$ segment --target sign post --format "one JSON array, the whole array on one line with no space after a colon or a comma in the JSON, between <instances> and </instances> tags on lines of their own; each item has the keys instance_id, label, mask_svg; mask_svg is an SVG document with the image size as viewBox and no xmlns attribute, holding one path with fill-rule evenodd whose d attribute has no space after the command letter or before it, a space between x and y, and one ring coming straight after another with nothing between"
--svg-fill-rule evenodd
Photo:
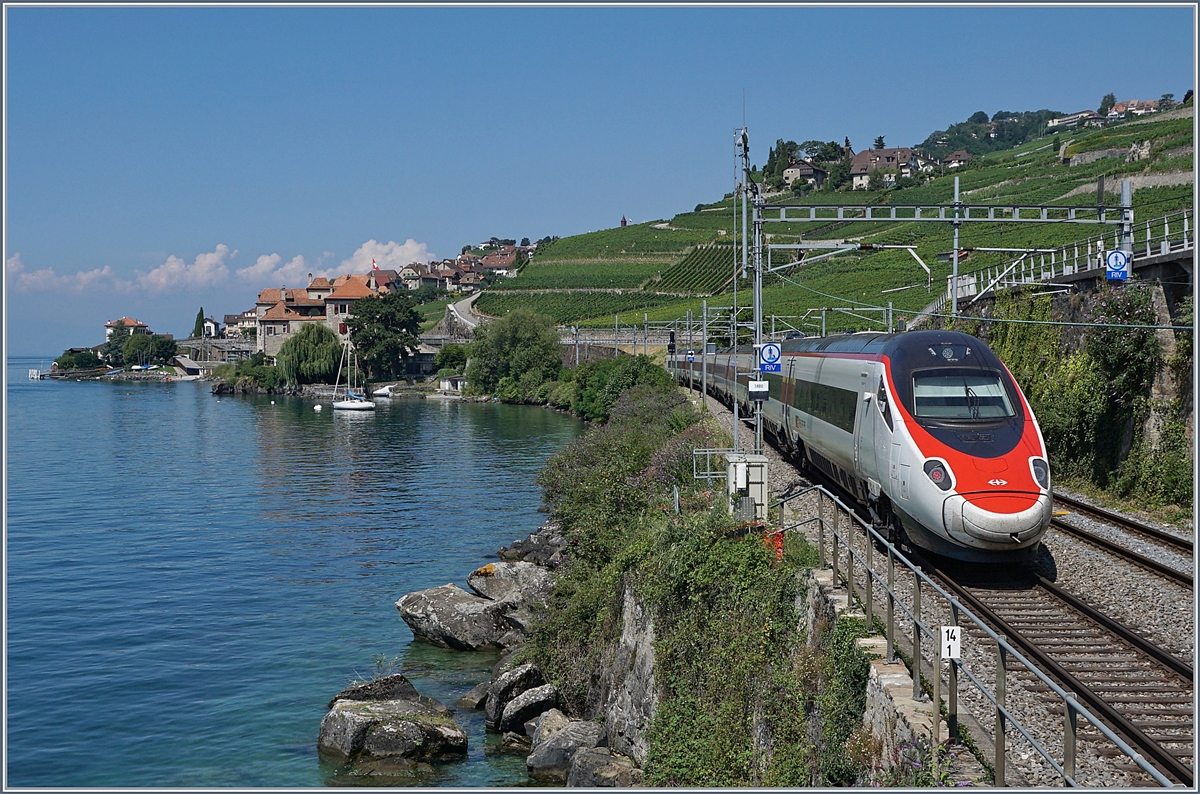
<instances>
[{"instance_id":1,"label":"sign post","mask_svg":"<svg viewBox=\"0 0 1200 794\"><path fill-rule=\"evenodd\" d=\"M1124 251L1119 249L1115 249L1107 252L1105 256L1106 270L1106 276L1108 281L1124 281L1128 279L1129 275L1129 255Z\"/></svg>"},{"instance_id":2,"label":"sign post","mask_svg":"<svg viewBox=\"0 0 1200 794\"><path fill-rule=\"evenodd\" d=\"M759 358L760 360L760 371L766 373L781 373L781 350L779 345L774 343L766 343L761 346Z\"/></svg>"}]
</instances>

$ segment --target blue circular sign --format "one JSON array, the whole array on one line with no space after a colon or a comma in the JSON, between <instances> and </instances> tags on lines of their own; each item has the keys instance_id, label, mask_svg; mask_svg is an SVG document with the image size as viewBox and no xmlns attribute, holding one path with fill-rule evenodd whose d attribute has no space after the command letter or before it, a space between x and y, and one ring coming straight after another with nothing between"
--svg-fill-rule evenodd
<instances>
[{"instance_id":1,"label":"blue circular sign","mask_svg":"<svg viewBox=\"0 0 1200 794\"><path fill-rule=\"evenodd\" d=\"M779 345L772 343L767 343L762 346L761 351L761 359L763 363L772 364L778 362L781 356L781 349Z\"/></svg>"},{"instance_id":2,"label":"blue circular sign","mask_svg":"<svg viewBox=\"0 0 1200 794\"><path fill-rule=\"evenodd\" d=\"M1115 249L1107 252L1105 258L1108 280L1125 280L1128 276L1128 266L1129 262L1127 253L1119 249Z\"/></svg>"}]
</instances>

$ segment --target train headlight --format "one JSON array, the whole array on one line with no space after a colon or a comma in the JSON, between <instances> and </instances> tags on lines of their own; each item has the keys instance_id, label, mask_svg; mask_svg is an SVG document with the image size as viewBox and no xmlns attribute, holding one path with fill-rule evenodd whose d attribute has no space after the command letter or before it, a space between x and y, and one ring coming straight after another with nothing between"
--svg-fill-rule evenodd
<instances>
[{"instance_id":1,"label":"train headlight","mask_svg":"<svg viewBox=\"0 0 1200 794\"><path fill-rule=\"evenodd\" d=\"M951 490L952 485L952 477L947 465L943 461L930 459L924 465L924 470L929 479L943 491Z\"/></svg>"},{"instance_id":2,"label":"train headlight","mask_svg":"<svg viewBox=\"0 0 1200 794\"><path fill-rule=\"evenodd\" d=\"M1031 470L1036 481L1042 489L1049 490L1050 484L1050 476L1048 463L1044 460L1040 458L1031 458L1030 461Z\"/></svg>"}]
</instances>

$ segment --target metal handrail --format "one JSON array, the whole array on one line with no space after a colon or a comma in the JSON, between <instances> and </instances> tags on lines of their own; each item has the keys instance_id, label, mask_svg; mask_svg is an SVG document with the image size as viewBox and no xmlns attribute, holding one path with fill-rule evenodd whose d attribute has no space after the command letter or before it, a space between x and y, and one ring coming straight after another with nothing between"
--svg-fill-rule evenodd
<instances>
[{"instance_id":1,"label":"metal handrail","mask_svg":"<svg viewBox=\"0 0 1200 794\"><path fill-rule=\"evenodd\" d=\"M896 547L860 518L834 494L820 485L815 485L776 501L771 507L779 509L779 531L785 532L816 521L818 525L818 553L821 566L825 564L824 530L830 529L833 536L833 568L835 585L839 578L839 542L847 547L848 571L845 579L852 602L856 597L853 564L856 559L867 575L866 592L862 600L870 626L873 603L873 587L877 584L883 587L888 599L887 645L889 658L894 654L895 638L893 611L896 605L914 624L913 663L914 697L919 697L922 664L920 635L924 634L937 643L941 638L920 619L920 593L922 582L927 584L949 605L956 626L959 614L965 614L975 626L997 643L996 694L989 692L980 679L960 660L950 660L951 668L949 697L951 706L957 703L957 671L962 670L981 693L996 708L995 745L996 786L1004 786L1004 727L1009 722L1069 786L1076 786L1074 753L1077 719L1081 715L1162 787L1181 786L1171 781L1074 697L988 626L968 608L938 585ZM1005 674L1003 660L1007 655L1016 660L1063 700L1066 712L1064 723L1064 757L1062 765L1029 732L1004 705ZM849 537L839 533L836 517L831 529L823 514L825 496L863 529L868 540L865 557L856 551ZM787 527L784 522L784 508L790 501L817 490L818 515ZM893 589L894 566L897 560L914 575L914 602L911 610ZM941 671L938 663L933 680L935 711L933 722L934 740L938 741L941 701ZM871 539L879 541L887 552L888 577L875 570L870 559L874 547Z\"/></svg>"},{"instance_id":2,"label":"metal handrail","mask_svg":"<svg viewBox=\"0 0 1200 794\"><path fill-rule=\"evenodd\" d=\"M1038 259L1023 256L1015 262L990 266L959 275L959 296L963 297L963 290L975 290L974 298L981 297L989 291L999 288L1052 280L1063 276L1105 268L1102 252L1120 247L1119 232L1091 236L1049 250L1049 263L1045 251L1040 251ZM1181 251L1193 250L1195 246L1194 210L1186 209L1134 224L1132 241L1134 260ZM1005 278L1016 265L1022 264L1021 259L1026 259L1015 275ZM948 281L945 295L949 296L953 285ZM1144 227L1145 233L1139 241L1138 231ZM1173 235L1170 228L1174 225L1178 231ZM980 283L987 283L987 287L979 289Z\"/></svg>"}]
</instances>

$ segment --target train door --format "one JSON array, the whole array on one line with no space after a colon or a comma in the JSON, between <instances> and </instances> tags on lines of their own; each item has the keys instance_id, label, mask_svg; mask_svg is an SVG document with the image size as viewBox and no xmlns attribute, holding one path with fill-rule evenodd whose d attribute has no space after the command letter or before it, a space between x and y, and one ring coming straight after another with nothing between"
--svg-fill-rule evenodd
<instances>
[{"instance_id":1,"label":"train door","mask_svg":"<svg viewBox=\"0 0 1200 794\"><path fill-rule=\"evenodd\" d=\"M887 478L887 493L894 499L899 492L897 481L897 466L899 445L893 443L893 421L889 395L885 385L885 379L882 373L878 377L873 401L875 406L874 417L874 434L876 461L881 483Z\"/></svg>"},{"instance_id":2,"label":"train door","mask_svg":"<svg viewBox=\"0 0 1200 794\"><path fill-rule=\"evenodd\" d=\"M879 482L875 448L875 412L873 405L872 383L869 375L864 374L858 394L858 413L854 438L854 453L856 469L860 478Z\"/></svg>"}]
</instances>

